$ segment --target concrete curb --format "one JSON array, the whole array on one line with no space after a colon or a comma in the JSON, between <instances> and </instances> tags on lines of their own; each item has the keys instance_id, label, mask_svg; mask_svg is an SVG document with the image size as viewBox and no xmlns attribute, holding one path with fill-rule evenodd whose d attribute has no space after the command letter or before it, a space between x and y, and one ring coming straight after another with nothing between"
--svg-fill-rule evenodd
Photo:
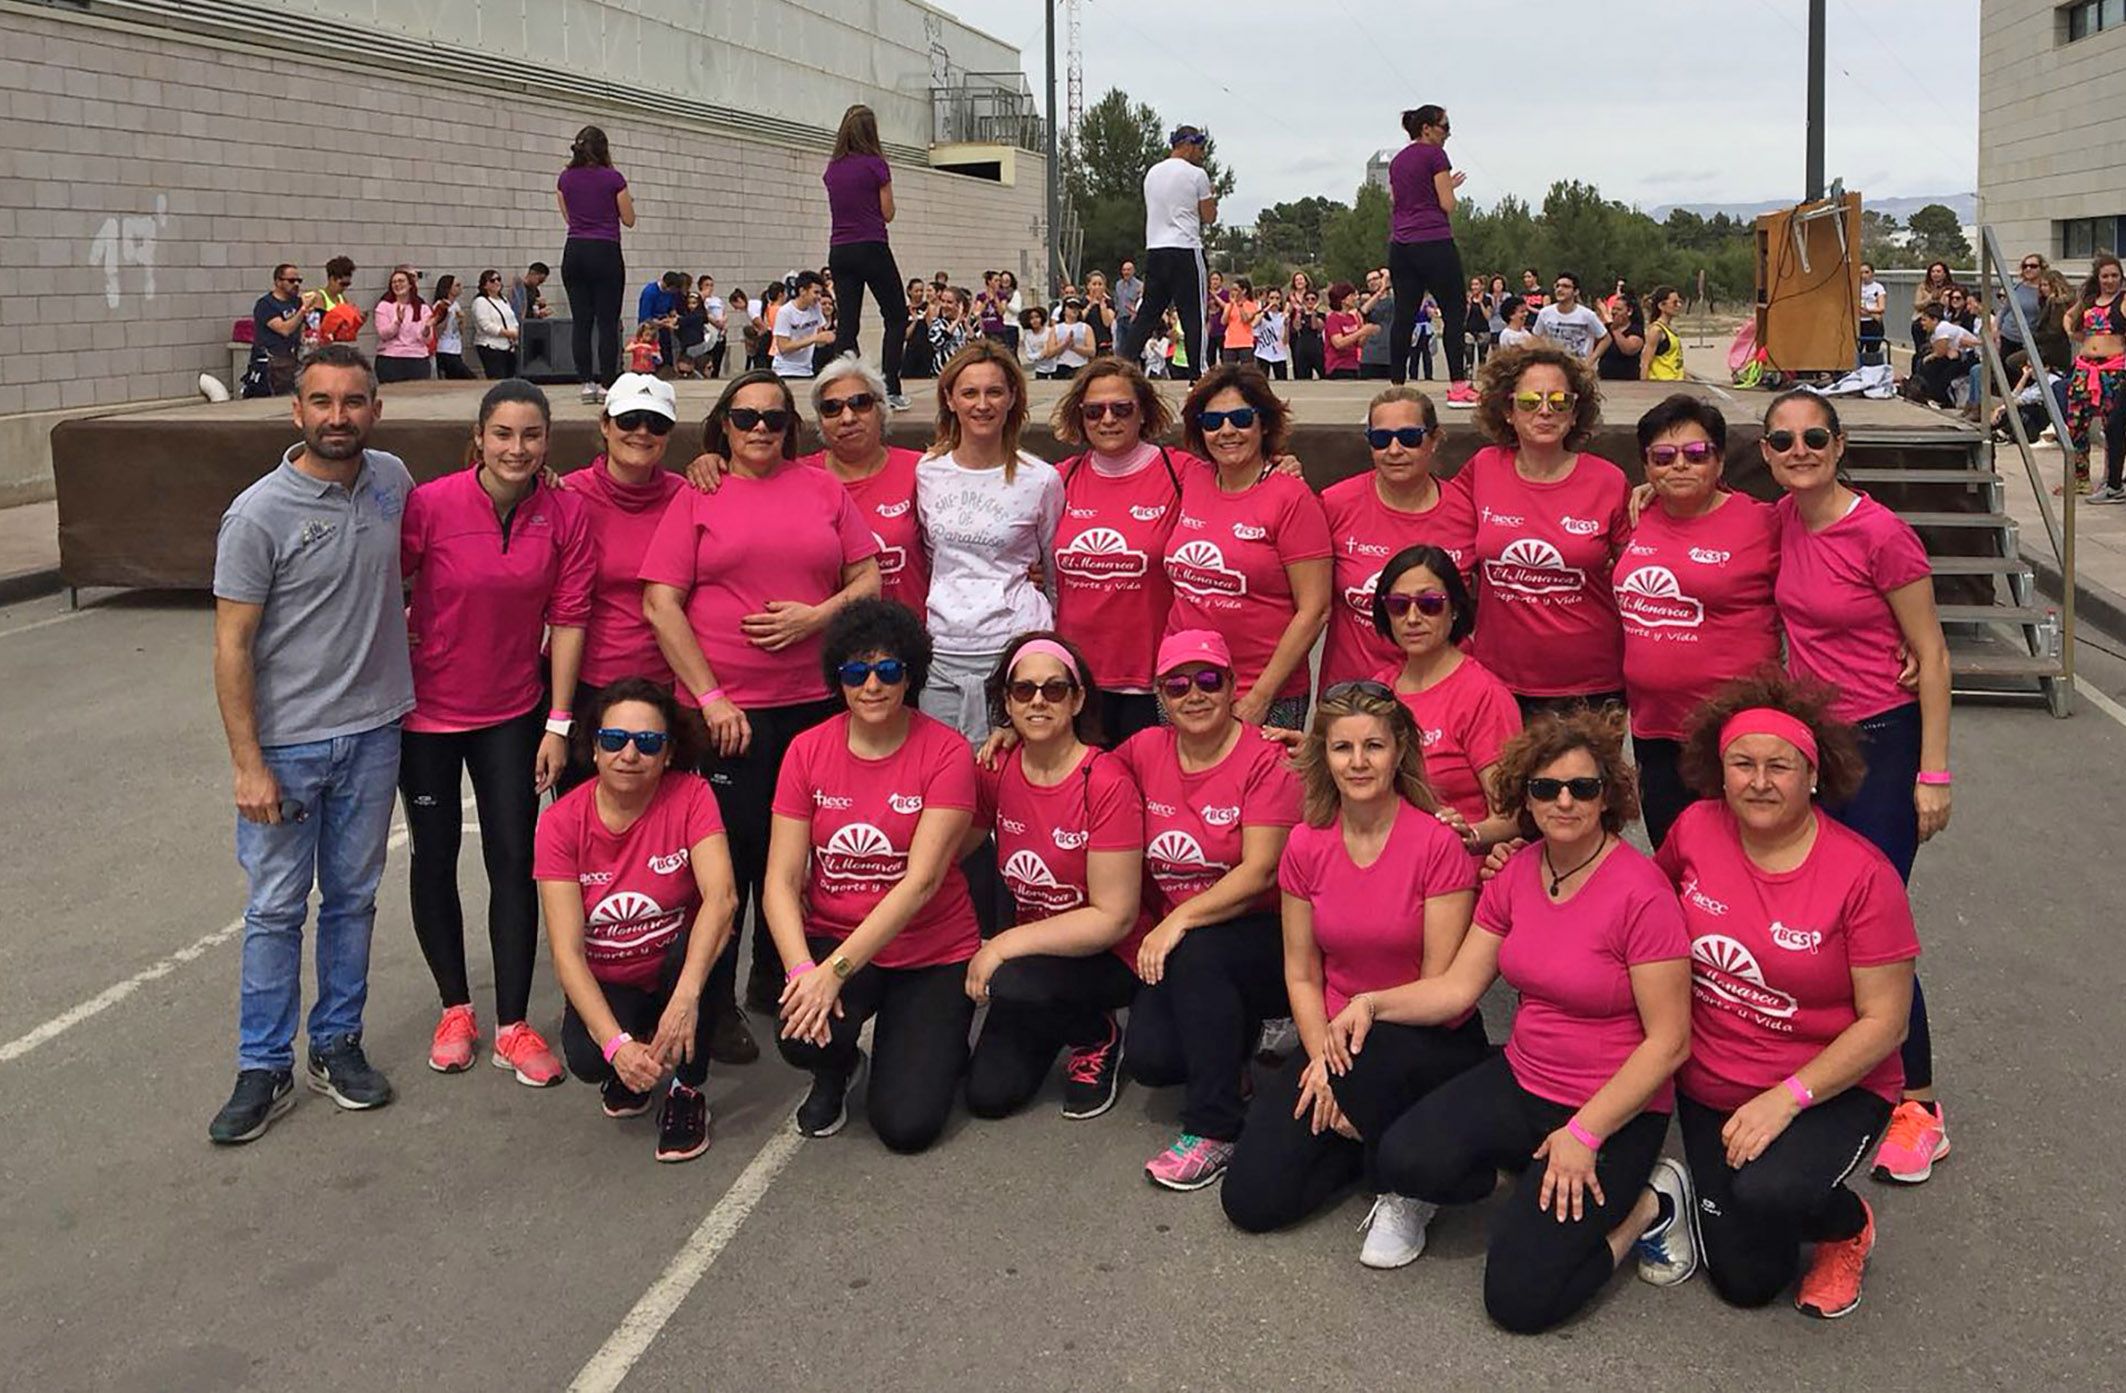
<instances>
[{"instance_id":1,"label":"concrete curb","mask_svg":"<svg viewBox=\"0 0 2126 1393\"><path fill-rule=\"evenodd\" d=\"M0 605L8 605L57 593L65 587L58 567L50 567L0 576Z\"/></svg>"},{"instance_id":2,"label":"concrete curb","mask_svg":"<svg viewBox=\"0 0 2126 1393\"><path fill-rule=\"evenodd\" d=\"M2079 577L2076 587L2076 621L2078 627L2085 624L2099 631L2114 641L2126 643L2126 597L2100 583ZM2032 568L2039 589L2049 598L2056 600L2063 594L2061 573L2056 561L2047 553L2041 554L2025 545L2019 548L2022 560Z\"/></svg>"}]
</instances>

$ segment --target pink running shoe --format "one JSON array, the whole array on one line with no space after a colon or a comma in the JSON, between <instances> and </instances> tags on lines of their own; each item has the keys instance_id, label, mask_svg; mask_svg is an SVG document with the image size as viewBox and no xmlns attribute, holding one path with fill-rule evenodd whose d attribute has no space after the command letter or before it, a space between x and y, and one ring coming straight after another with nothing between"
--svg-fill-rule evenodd
<instances>
[{"instance_id":1,"label":"pink running shoe","mask_svg":"<svg viewBox=\"0 0 2126 1393\"><path fill-rule=\"evenodd\" d=\"M1209 1139L1183 1131L1169 1148L1153 1158L1146 1166L1147 1177L1154 1183L1173 1190L1190 1191L1206 1187L1221 1178L1236 1148L1236 1143Z\"/></svg>"},{"instance_id":2,"label":"pink running shoe","mask_svg":"<svg viewBox=\"0 0 2126 1393\"><path fill-rule=\"evenodd\" d=\"M1860 1305L1864 1273L1876 1239L1876 1227L1871 1208L1862 1200L1866 1220L1862 1232L1847 1240L1817 1243L1809 1267L1801 1279L1795 1304L1802 1313L1820 1319L1838 1319L1848 1314Z\"/></svg>"},{"instance_id":3,"label":"pink running shoe","mask_svg":"<svg viewBox=\"0 0 2126 1393\"><path fill-rule=\"evenodd\" d=\"M429 1059L430 1067L437 1072L448 1073L465 1071L472 1066L478 1045L478 1029L474 1009L469 1003L446 1008L433 1034Z\"/></svg>"},{"instance_id":4,"label":"pink running shoe","mask_svg":"<svg viewBox=\"0 0 2126 1393\"><path fill-rule=\"evenodd\" d=\"M491 1061L495 1067L512 1070L518 1082L527 1086L542 1088L559 1084L565 1076L561 1065L542 1037L525 1022L521 1021L498 1030Z\"/></svg>"},{"instance_id":5,"label":"pink running shoe","mask_svg":"<svg viewBox=\"0 0 2126 1393\"><path fill-rule=\"evenodd\" d=\"M1934 1163L1946 1157L1951 1149L1945 1126L1945 1111L1937 1101L1932 1109L1914 1100L1904 1100L1894 1110L1875 1159L1871 1174L1875 1180L1914 1185L1925 1182L1930 1176Z\"/></svg>"},{"instance_id":6,"label":"pink running shoe","mask_svg":"<svg viewBox=\"0 0 2126 1393\"><path fill-rule=\"evenodd\" d=\"M1449 407L1465 409L1473 408L1478 404L1479 396L1471 383L1464 381L1451 384L1446 394L1446 403Z\"/></svg>"}]
</instances>

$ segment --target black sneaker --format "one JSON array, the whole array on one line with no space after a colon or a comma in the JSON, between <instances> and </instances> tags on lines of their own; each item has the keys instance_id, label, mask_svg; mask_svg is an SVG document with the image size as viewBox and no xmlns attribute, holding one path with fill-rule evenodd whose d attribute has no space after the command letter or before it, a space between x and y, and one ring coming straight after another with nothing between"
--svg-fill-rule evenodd
<instances>
[{"instance_id":1,"label":"black sneaker","mask_svg":"<svg viewBox=\"0 0 2126 1393\"><path fill-rule=\"evenodd\" d=\"M651 1105L654 1096L649 1092L636 1092L628 1088L616 1074L601 1085L603 1114L611 1118L631 1118L645 1113Z\"/></svg>"},{"instance_id":2,"label":"black sneaker","mask_svg":"<svg viewBox=\"0 0 2126 1393\"><path fill-rule=\"evenodd\" d=\"M746 1065L756 1062L760 1056L760 1049L743 1016L733 1003L725 1003L717 1008L716 1018L712 1024L709 1051L711 1061L732 1065Z\"/></svg>"},{"instance_id":3,"label":"black sneaker","mask_svg":"<svg viewBox=\"0 0 2126 1393\"><path fill-rule=\"evenodd\" d=\"M1082 1120L1099 1116L1112 1107L1118 1097L1123 1044L1120 1030L1110 1013L1107 1019L1107 1036L1094 1046L1072 1048L1067 1062L1062 1115L1067 1119Z\"/></svg>"},{"instance_id":4,"label":"black sneaker","mask_svg":"<svg viewBox=\"0 0 2126 1393\"><path fill-rule=\"evenodd\" d=\"M675 1080L667 1093L660 1119L660 1132L655 1155L657 1162L674 1163L692 1160L704 1154L710 1148L709 1111L704 1094Z\"/></svg>"},{"instance_id":5,"label":"black sneaker","mask_svg":"<svg viewBox=\"0 0 2126 1393\"><path fill-rule=\"evenodd\" d=\"M383 1074L370 1065L362 1049L359 1035L349 1034L327 1044L321 1049L313 1045L308 1062L307 1079L312 1089L329 1097L342 1109L365 1110L381 1107L391 1102L394 1096L392 1086Z\"/></svg>"},{"instance_id":6,"label":"black sneaker","mask_svg":"<svg viewBox=\"0 0 2126 1393\"><path fill-rule=\"evenodd\" d=\"M274 1121L294 1108L292 1070L247 1069L240 1071L232 1095L210 1122L208 1132L210 1141L219 1145L235 1145L249 1142L263 1135Z\"/></svg>"},{"instance_id":7,"label":"black sneaker","mask_svg":"<svg viewBox=\"0 0 2126 1393\"><path fill-rule=\"evenodd\" d=\"M847 1118L847 1101L864 1066L865 1058L860 1052L856 1067L847 1076L824 1071L815 1073L812 1088L796 1113L796 1129L804 1136L818 1138L831 1137L845 1125Z\"/></svg>"}]
</instances>

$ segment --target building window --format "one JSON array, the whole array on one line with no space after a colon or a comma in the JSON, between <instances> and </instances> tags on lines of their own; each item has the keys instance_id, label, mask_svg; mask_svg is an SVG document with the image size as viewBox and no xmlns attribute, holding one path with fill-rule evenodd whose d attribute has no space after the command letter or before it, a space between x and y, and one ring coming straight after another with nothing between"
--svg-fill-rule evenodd
<instances>
[{"instance_id":1,"label":"building window","mask_svg":"<svg viewBox=\"0 0 2126 1393\"><path fill-rule=\"evenodd\" d=\"M2067 42L2078 41L2104 31L2126 27L2126 0L2078 0L2058 11L2064 19L2063 30Z\"/></svg>"},{"instance_id":2,"label":"building window","mask_svg":"<svg viewBox=\"0 0 2126 1393\"><path fill-rule=\"evenodd\" d=\"M2065 260L2085 260L2100 252L2117 253L2120 249L2122 224L2126 224L2126 217L2104 216L2100 217L2061 220L2056 223L2058 255Z\"/></svg>"}]
</instances>

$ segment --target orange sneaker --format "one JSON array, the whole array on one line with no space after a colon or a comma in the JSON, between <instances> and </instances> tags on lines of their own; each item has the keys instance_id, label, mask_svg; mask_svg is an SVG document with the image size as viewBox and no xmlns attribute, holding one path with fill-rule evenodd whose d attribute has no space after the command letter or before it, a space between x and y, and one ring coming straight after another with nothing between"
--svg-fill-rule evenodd
<instances>
[{"instance_id":1,"label":"orange sneaker","mask_svg":"<svg viewBox=\"0 0 2126 1393\"><path fill-rule=\"evenodd\" d=\"M433 1035L429 1060L430 1067L437 1072L461 1072L472 1067L478 1044L478 1030L474 1009L469 1003L445 1008Z\"/></svg>"},{"instance_id":2,"label":"orange sneaker","mask_svg":"<svg viewBox=\"0 0 2126 1393\"><path fill-rule=\"evenodd\" d=\"M518 1082L527 1086L543 1088L559 1084L565 1076L561 1064L541 1036L525 1022L517 1022L498 1031L491 1060L495 1067L513 1070Z\"/></svg>"},{"instance_id":3,"label":"orange sneaker","mask_svg":"<svg viewBox=\"0 0 2126 1393\"><path fill-rule=\"evenodd\" d=\"M1866 1222L1860 1233L1847 1240L1818 1243L1809 1267L1802 1279L1796 1297L1796 1308L1806 1315L1825 1320L1841 1318L1859 1306L1866 1266L1876 1239L1876 1228L1871 1209L1862 1201Z\"/></svg>"},{"instance_id":4,"label":"orange sneaker","mask_svg":"<svg viewBox=\"0 0 2126 1393\"><path fill-rule=\"evenodd\" d=\"M1873 1179L1903 1184L1919 1184L1927 1180L1935 1163L1949 1155L1950 1147L1945 1124L1945 1111L1938 1101L1932 1108L1913 1100L1904 1100L1895 1108L1878 1149L1872 1170Z\"/></svg>"}]
</instances>

